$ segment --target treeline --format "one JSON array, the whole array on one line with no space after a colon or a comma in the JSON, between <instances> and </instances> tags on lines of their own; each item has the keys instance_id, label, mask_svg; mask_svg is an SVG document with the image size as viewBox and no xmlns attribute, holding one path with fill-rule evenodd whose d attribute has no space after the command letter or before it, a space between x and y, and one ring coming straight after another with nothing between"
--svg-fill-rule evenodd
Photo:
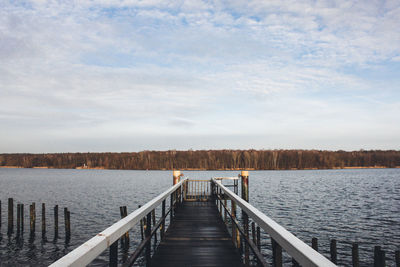
<instances>
[{"instance_id":1,"label":"treeline","mask_svg":"<svg viewBox=\"0 0 400 267\"><path fill-rule=\"evenodd\" d=\"M244 169L267 170L308 169L324 169L354 167L400 167L400 151L385 151L377 150L348 152L344 151L293 150L219 150L179 151L171 150L169 151L147 151L127 153L62 153L40 154L0 154L0 166L13 166L29 168L37 167L60 168L81 168L130 169L137 170L194 169L217 170Z\"/></svg>"}]
</instances>

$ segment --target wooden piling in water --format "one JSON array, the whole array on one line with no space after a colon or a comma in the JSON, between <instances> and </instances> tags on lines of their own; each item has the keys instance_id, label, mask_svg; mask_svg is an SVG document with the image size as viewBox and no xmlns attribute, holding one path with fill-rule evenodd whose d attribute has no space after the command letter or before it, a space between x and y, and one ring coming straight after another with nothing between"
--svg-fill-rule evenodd
<instances>
[{"instance_id":1,"label":"wooden piling in water","mask_svg":"<svg viewBox=\"0 0 400 267\"><path fill-rule=\"evenodd\" d=\"M126 249L127 248L129 247L129 232L126 232L121 238L121 246ZM125 218L127 215L127 207L125 206L121 206L120 208L120 212L121 218Z\"/></svg>"},{"instance_id":2,"label":"wooden piling in water","mask_svg":"<svg viewBox=\"0 0 400 267\"><path fill-rule=\"evenodd\" d=\"M30 207L29 217L30 219L30 234L31 236L34 235L34 221L33 210L33 206L32 204L28 207Z\"/></svg>"},{"instance_id":3,"label":"wooden piling in water","mask_svg":"<svg viewBox=\"0 0 400 267\"><path fill-rule=\"evenodd\" d=\"M64 208L64 213L65 229L65 234L67 242L69 240L71 235L70 226L70 211L69 213L68 208Z\"/></svg>"},{"instance_id":4,"label":"wooden piling in water","mask_svg":"<svg viewBox=\"0 0 400 267\"><path fill-rule=\"evenodd\" d=\"M110 248L109 259L109 266L112 267L117 267L118 265L118 240L111 244Z\"/></svg>"},{"instance_id":5,"label":"wooden piling in water","mask_svg":"<svg viewBox=\"0 0 400 267\"><path fill-rule=\"evenodd\" d=\"M18 237L20 235L21 221L21 212L20 205L22 204L17 204L17 233Z\"/></svg>"},{"instance_id":6,"label":"wooden piling in water","mask_svg":"<svg viewBox=\"0 0 400 267\"><path fill-rule=\"evenodd\" d=\"M337 241L334 239L332 239L330 243L330 249L331 261L335 264L337 264Z\"/></svg>"},{"instance_id":7,"label":"wooden piling in water","mask_svg":"<svg viewBox=\"0 0 400 267\"><path fill-rule=\"evenodd\" d=\"M249 176L248 171L241 171L241 176L240 174L241 180L241 195L242 199L248 202L249 202L249 189L248 185L249 181ZM244 216L244 212L242 209L242 219Z\"/></svg>"},{"instance_id":8,"label":"wooden piling in water","mask_svg":"<svg viewBox=\"0 0 400 267\"><path fill-rule=\"evenodd\" d=\"M375 246L374 249L374 267L385 267L385 251L382 250L380 246Z\"/></svg>"},{"instance_id":9,"label":"wooden piling in water","mask_svg":"<svg viewBox=\"0 0 400 267\"><path fill-rule=\"evenodd\" d=\"M1 230L2 220L2 211L1 213L2 209L1 200L0 201L0 228Z\"/></svg>"},{"instance_id":10,"label":"wooden piling in water","mask_svg":"<svg viewBox=\"0 0 400 267\"><path fill-rule=\"evenodd\" d=\"M13 229L14 215L14 209L13 198L8 198L8 227L7 234L10 235L13 233Z\"/></svg>"},{"instance_id":11,"label":"wooden piling in water","mask_svg":"<svg viewBox=\"0 0 400 267\"><path fill-rule=\"evenodd\" d=\"M54 239L57 239L58 237L58 230L59 226L58 215L58 205L55 205L54 210Z\"/></svg>"},{"instance_id":12,"label":"wooden piling in water","mask_svg":"<svg viewBox=\"0 0 400 267\"><path fill-rule=\"evenodd\" d=\"M395 251L395 263L396 265L394 266L399 267L400 267L400 251L398 250L399 251Z\"/></svg>"},{"instance_id":13,"label":"wooden piling in water","mask_svg":"<svg viewBox=\"0 0 400 267\"><path fill-rule=\"evenodd\" d=\"M21 212L21 234L24 234L24 204L21 204L20 208Z\"/></svg>"},{"instance_id":14,"label":"wooden piling in water","mask_svg":"<svg viewBox=\"0 0 400 267\"><path fill-rule=\"evenodd\" d=\"M317 251L318 251L318 239L314 237L313 239L312 237L312 248Z\"/></svg>"},{"instance_id":15,"label":"wooden piling in water","mask_svg":"<svg viewBox=\"0 0 400 267\"><path fill-rule=\"evenodd\" d=\"M46 222L45 207L45 203L42 203L42 238L44 238L46 234Z\"/></svg>"},{"instance_id":16,"label":"wooden piling in water","mask_svg":"<svg viewBox=\"0 0 400 267\"><path fill-rule=\"evenodd\" d=\"M261 237L260 228L261 227L257 226L257 247L260 252L261 252Z\"/></svg>"},{"instance_id":17,"label":"wooden piling in water","mask_svg":"<svg viewBox=\"0 0 400 267\"><path fill-rule=\"evenodd\" d=\"M395 263L396 261L396 267L400 267L400 250L396 250L394 253Z\"/></svg>"},{"instance_id":18,"label":"wooden piling in water","mask_svg":"<svg viewBox=\"0 0 400 267\"><path fill-rule=\"evenodd\" d=\"M358 245L357 243L353 243L352 246L352 265L353 267L357 267L361 266L359 264L359 256Z\"/></svg>"}]
</instances>

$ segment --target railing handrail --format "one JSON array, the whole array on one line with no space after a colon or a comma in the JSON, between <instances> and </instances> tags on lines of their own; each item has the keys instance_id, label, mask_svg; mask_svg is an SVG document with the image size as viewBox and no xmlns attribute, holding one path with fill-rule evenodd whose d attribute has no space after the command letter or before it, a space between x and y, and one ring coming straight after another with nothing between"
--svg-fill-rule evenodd
<instances>
[{"instance_id":1,"label":"railing handrail","mask_svg":"<svg viewBox=\"0 0 400 267\"><path fill-rule=\"evenodd\" d=\"M219 180L213 178L213 182L227 195L251 218L265 231L291 256L302 266L307 267L316 266L333 267L337 266L325 257L309 246L302 241L283 227L250 204L225 187Z\"/></svg>"},{"instance_id":2,"label":"railing handrail","mask_svg":"<svg viewBox=\"0 0 400 267\"><path fill-rule=\"evenodd\" d=\"M132 228L145 216L157 207L167 198L179 188L187 179L187 177L148 202L140 208L134 211L124 218L115 223L80 246L50 265L51 267L66 266L85 266L91 262L115 242L124 234Z\"/></svg>"},{"instance_id":3,"label":"railing handrail","mask_svg":"<svg viewBox=\"0 0 400 267\"><path fill-rule=\"evenodd\" d=\"M237 180L240 178L236 177L213 177L213 179L220 180Z\"/></svg>"}]
</instances>

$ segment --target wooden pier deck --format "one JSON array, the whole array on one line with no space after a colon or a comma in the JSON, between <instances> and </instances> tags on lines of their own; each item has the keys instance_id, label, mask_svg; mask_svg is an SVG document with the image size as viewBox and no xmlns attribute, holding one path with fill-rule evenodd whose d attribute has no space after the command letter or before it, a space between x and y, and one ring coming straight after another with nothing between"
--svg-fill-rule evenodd
<instances>
[{"instance_id":1,"label":"wooden pier deck","mask_svg":"<svg viewBox=\"0 0 400 267\"><path fill-rule=\"evenodd\" d=\"M175 170L173 174L173 186L148 202L122 219L115 223L51 265L51 267L78 266L85 266L89 264L108 248L109 250L109 267L118 267L118 256L119 242L124 250L129 249L127 234L134 227L141 224L142 240L128 258L123 261L123 266L129 267L134 266L137 259L144 255L146 267L194 267L201 266L218 267L229 266L238 267L255 265L265 267L270 266L261 252L261 229L271 237L273 266L282 267L282 251L286 251L292 258L292 263L313 267L335 267L336 265L257 209L248 203L248 171L242 171L240 175L242 183L241 188L242 197L238 196L238 177L216 177L205 180L182 178L180 172ZM152 249L153 240L157 245L157 233L164 237L156 249ZM221 181L233 182L233 191L229 190ZM156 207L161 207L161 213L156 220ZM166 229L165 219L169 216L172 220ZM236 215L239 208L242 215L241 220L237 220ZM226 225L221 217L230 219L231 223ZM240 250L236 249L236 243L240 246ZM169 207L165 206L168 200L170 203Z\"/></svg>"},{"instance_id":2,"label":"wooden pier deck","mask_svg":"<svg viewBox=\"0 0 400 267\"><path fill-rule=\"evenodd\" d=\"M158 247L151 261L151 266L175 266L211 266L215 267L220 266L244 266L240 257L234 246L230 236L224 223L219 215L215 203L207 201L205 202L183 202L181 206L177 209L173 222L166 232L165 238Z\"/></svg>"}]
</instances>

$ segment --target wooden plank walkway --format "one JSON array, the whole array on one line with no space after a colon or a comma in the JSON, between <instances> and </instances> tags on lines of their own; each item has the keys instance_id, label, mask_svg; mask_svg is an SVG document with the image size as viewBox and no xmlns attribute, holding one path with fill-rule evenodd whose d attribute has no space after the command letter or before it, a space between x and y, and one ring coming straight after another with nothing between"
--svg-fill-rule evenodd
<instances>
[{"instance_id":1,"label":"wooden plank walkway","mask_svg":"<svg viewBox=\"0 0 400 267\"><path fill-rule=\"evenodd\" d=\"M189 267L194 266L205 266L219 267L226 266L243 266L239 255L234 247L229 234L224 223L218 213L217 207L211 202L184 202L177 211L173 222L166 233L164 241L161 242L152 259L151 266L159 267L160 266L172 266L176 267L181 266Z\"/></svg>"}]
</instances>

